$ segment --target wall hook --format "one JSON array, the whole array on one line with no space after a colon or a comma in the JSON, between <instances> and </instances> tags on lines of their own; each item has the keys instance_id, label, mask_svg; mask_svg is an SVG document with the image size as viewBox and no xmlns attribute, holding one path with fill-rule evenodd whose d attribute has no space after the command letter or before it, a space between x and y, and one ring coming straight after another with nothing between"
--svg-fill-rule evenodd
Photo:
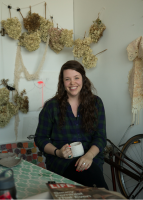
<instances>
[{"instance_id":1,"label":"wall hook","mask_svg":"<svg viewBox=\"0 0 143 200\"><path fill-rule=\"evenodd\" d=\"M1 36L5 36L5 29L3 28L1 28L1 32L0 30Z\"/></svg>"}]
</instances>

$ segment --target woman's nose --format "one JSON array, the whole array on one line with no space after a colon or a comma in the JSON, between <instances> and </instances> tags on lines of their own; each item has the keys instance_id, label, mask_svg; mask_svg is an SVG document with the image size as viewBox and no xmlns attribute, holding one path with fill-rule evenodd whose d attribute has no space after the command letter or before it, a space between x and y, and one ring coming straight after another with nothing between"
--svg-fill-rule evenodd
<instances>
[{"instance_id":1,"label":"woman's nose","mask_svg":"<svg viewBox=\"0 0 143 200\"><path fill-rule=\"evenodd\" d=\"M70 84L74 84L74 80L72 79L71 78Z\"/></svg>"}]
</instances>

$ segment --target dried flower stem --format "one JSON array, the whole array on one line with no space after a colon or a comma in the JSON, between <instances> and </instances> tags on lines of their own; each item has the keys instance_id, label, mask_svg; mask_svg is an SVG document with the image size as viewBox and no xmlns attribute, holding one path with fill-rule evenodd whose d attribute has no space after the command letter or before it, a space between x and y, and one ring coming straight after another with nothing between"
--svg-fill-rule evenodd
<instances>
[{"instance_id":1,"label":"dried flower stem","mask_svg":"<svg viewBox=\"0 0 143 200\"><path fill-rule=\"evenodd\" d=\"M95 56L107 50L107 49L104 50L96 54Z\"/></svg>"},{"instance_id":2,"label":"dried flower stem","mask_svg":"<svg viewBox=\"0 0 143 200\"><path fill-rule=\"evenodd\" d=\"M86 30L84 36L85 39L86 34Z\"/></svg>"},{"instance_id":3,"label":"dried flower stem","mask_svg":"<svg viewBox=\"0 0 143 200\"><path fill-rule=\"evenodd\" d=\"M31 13L31 5L30 7L30 15Z\"/></svg>"},{"instance_id":4,"label":"dried flower stem","mask_svg":"<svg viewBox=\"0 0 143 200\"><path fill-rule=\"evenodd\" d=\"M22 15L21 11L19 11L23 19L24 19L23 15Z\"/></svg>"},{"instance_id":5,"label":"dried flower stem","mask_svg":"<svg viewBox=\"0 0 143 200\"><path fill-rule=\"evenodd\" d=\"M9 7L10 19L11 17L11 12Z\"/></svg>"},{"instance_id":6,"label":"dried flower stem","mask_svg":"<svg viewBox=\"0 0 143 200\"><path fill-rule=\"evenodd\" d=\"M98 17L99 19L100 12L98 13Z\"/></svg>"},{"instance_id":7,"label":"dried flower stem","mask_svg":"<svg viewBox=\"0 0 143 200\"><path fill-rule=\"evenodd\" d=\"M46 5L47 5L45 1L45 20L46 18Z\"/></svg>"}]
</instances>

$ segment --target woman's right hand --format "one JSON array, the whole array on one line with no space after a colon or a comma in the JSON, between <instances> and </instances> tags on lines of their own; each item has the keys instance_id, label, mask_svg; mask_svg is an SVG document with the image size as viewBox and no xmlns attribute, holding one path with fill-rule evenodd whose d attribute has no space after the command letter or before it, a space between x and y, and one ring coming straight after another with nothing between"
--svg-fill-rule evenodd
<instances>
[{"instance_id":1,"label":"woman's right hand","mask_svg":"<svg viewBox=\"0 0 143 200\"><path fill-rule=\"evenodd\" d=\"M73 158L72 152L69 144L64 145L61 149L58 149L56 153L58 157L65 158L65 159L69 159Z\"/></svg>"}]
</instances>

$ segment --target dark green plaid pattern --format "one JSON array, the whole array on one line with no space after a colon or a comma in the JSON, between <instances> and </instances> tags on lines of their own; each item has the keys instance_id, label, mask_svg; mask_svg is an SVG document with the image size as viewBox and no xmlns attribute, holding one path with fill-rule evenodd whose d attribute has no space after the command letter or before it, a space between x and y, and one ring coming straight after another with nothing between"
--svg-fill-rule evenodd
<instances>
[{"instance_id":1,"label":"dark green plaid pattern","mask_svg":"<svg viewBox=\"0 0 143 200\"><path fill-rule=\"evenodd\" d=\"M99 154L92 160L100 167L101 171L103 166L104 160L103 152L105 145L106 147L106 130L105 113L103 104L101 99L97 96L96 95L95 106L97 107L98 113L98 125L97 130L90 134L85 132L81 129L80 105L79 105L77 114L77 118L75 118L70 105L71 104L67 103L67 110L66 114L65 123L62 129L59 128L58 124L59 108L58 103L56 99L52 99L47 102L44 107L41 111L39 115L39 122L34 139L36 144L40 150L40 151L44 152L44 148L46 144L51 143L56 147L59 149L63 147L62 146L66 144L71 144L69 143L80 141L83 145L85 153L89 150L92 145L96 145L99 149L100 150ZM66 159L57 157L49 154L43 153L46 157L46 161L47 169L56 173L62 175L64 171L70 163L74 158L70 159Z\"/></svg>"}]
</instances>

